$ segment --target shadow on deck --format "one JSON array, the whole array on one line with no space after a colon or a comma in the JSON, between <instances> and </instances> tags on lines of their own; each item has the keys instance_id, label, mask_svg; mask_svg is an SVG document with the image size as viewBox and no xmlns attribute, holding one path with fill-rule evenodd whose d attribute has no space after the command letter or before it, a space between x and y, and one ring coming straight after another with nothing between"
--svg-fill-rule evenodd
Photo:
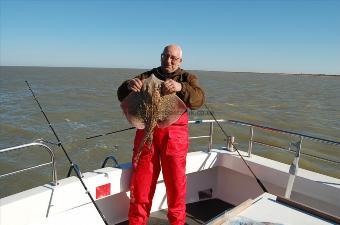
<instances>
[{"instance_id":1,"label":"shadow on deck","mask_svg":"<svg viewBox=\"0 0 340 225\"><path fill-rule=\"evenodd\" d=\"M217 199L211 199L192 203L186 205L187 210L186 211L186 225L199 225L203 224L225 211L234 207L234 206L221 200ZM148 225L168 225L167 214L167 210L161 210L156 212L151 213L149 220ZM128 220L123 222L116 225L128 225Z\"/></svg>"}]
</instances>

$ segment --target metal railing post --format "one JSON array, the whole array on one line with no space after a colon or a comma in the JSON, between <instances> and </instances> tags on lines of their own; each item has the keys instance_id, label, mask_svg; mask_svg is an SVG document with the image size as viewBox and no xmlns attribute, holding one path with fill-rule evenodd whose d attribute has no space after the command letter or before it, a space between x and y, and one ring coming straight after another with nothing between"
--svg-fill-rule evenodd
<instances>
[{"instance_id":1,"label":"metal railing post","mask_svg":"<svg viewBox=\"0 0 340 225\"><path fill-rule=\"evenodd\" d=\"M295 178L297 173L298 167L298 163L300 158L300 154L301 150L303 136L300 136L300 140L298 142L294 143L291 144L296 147L296 152L295 157L290 167L289 172L289 177L285 193L285 198L290 198Z\"/></svg>"},{"instance_id":2,"label":"metal railing post","mask_svg":"<svg viewBox=\"0 0 340 225\"><path fill-rule=\"evenodd\" d=\"M209 137L209 141L208 150L210 151L212 149L213 135L213 123L215 122L210 122Z\"/></svg>"},{"instance_id":3,"label":"metal railing post","mask_svg":"<svg viewBox=\"0 0 340 225\"><path fill-rule=\"evenodd\" d=\"M233 136L228 136L227 141L227 150L231 152L234 152L235 150L234 146L235 142L235 137Z\"/></svg>"},{"instance_id":4,"label":"metal railing post","mask_svg":"<svg viewBox=\"0 0 340 225\"><path fill-rule=\"evenodd\" d=\"M250 136L248 148L248 157L251 157L253 144L253 137L254 133L253 126L250 126Z\"/></svg>"}]
</instances>

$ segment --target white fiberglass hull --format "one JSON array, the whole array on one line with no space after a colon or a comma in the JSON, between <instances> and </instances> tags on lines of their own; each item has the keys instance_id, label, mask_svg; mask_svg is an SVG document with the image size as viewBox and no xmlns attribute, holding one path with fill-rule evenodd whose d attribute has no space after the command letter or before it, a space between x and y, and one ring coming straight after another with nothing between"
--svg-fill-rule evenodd
<instances>
[{"instance_id":1,"label":"white fiberglass hull","mask_svg":"<svg viewBox=\"0 0 340 225\"><path fill-rule=\"evenodd\" d=\"M57 187L48 184L1 199L0 208L1 215L0 220L1 225L19 225L84 224L104 224L100 216L94 207L79 181L76 177L70 177L59 181ZM187 203L205 200L199 193L208 192L207 198L217 198L236 206L249 199L257 199L263 192L244 164L236 153L218 150L213 150L209 152L192 152L187 155ZM244 157L252 169L271 194L261 196L265 200L258 204L265 213L271 208L272 213L267 213L268 219L265 218L266 214L261 214L252 213L252 208L247 209L244 215L258 220L286 224L333 224L317 217L311 216L306 217L302 216L300 211L287 207L288 211L283 209L280 204L277 209L272 205L275 200L275 195L284 195L289 175L289 166L278 162L253 155L251 158ZM90 192L94 197L109 224L115 224L126 220L129 206L129 181L131 174L130 164L125 164L120 168L108 167L91 172L85 173L83 179ZM339 217L340 211L340 180L330 177L300 169L294 183L291 198ZM167 207L165 189L162 176L160 176L153 202L152 211L157 211Z\"/></svg>"}]
</instances>

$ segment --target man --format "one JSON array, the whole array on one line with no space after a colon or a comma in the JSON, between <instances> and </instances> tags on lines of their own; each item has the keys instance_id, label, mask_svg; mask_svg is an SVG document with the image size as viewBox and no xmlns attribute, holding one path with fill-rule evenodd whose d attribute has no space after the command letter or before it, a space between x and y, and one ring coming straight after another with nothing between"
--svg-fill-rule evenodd
<instances>
[{"instance_id":1,"label":"man","mask_svg":"<svg viewBox=\"0 0 340 225\"><path fill-rule=\"evenodd\" d=\"M142 225L146 224L149 216L153 197L155 190L157 181L161 167L166 188L168 208L168 219L171 225L184 225L186 216L185 209L186 187L186 177L185 173L186 159L188 148L188 115L185 111L176 122L165 128L155 128L151 148L144 144L138 163L133 165L133 172L130 185L130 198L129 221L129 225ZM140 92L144 80L153 74L158 78L164 81L162 88L162 93L167 94L175 93L186 105L189 109L196 109L203 105L205 98L203 90L199 87L198 80L196 76L187 72L180 68L182 61L182 51L180 47L176 45L168 45L164 49L161 55L161 66L141 74L135 78L125 81L118 89L118 98L121 102L130 92ZM139 129L136 133L134 143L133 162L135 161L139 145L142 140L144 131Z\"/></svg>"}]
</instances>

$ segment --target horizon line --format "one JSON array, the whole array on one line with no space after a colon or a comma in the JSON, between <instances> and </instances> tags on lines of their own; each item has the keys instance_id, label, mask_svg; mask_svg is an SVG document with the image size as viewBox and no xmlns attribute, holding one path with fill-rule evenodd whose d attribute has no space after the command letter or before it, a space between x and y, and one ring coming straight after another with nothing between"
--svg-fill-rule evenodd
<instances>
[{"instance_id":1,"label":"horizon line","mask_svg":"<svg viewBox=\"0 0 340 225\"><path fill-rule=\"evenodd\" d=\"M184 70L193 71L214 72L236 73L247 73L264 74L268 74L289 75L295 75L324 76L340 76L340 73L338 74L315 73L306 73L300 72L300 73L274 72L268 72L248 71L240 71L214 70L194 69L186 69ZM0 65L0 67L27 67L34 68L32 67L41 68L71 68L92 69L124 69L145 70L150 70L150 68L141 68L113 67L105 67L85 66L37 66L31 65L33 66L23 65ZM183 69L182 67L179 68Z\"/></svg>"}]
</instances>

